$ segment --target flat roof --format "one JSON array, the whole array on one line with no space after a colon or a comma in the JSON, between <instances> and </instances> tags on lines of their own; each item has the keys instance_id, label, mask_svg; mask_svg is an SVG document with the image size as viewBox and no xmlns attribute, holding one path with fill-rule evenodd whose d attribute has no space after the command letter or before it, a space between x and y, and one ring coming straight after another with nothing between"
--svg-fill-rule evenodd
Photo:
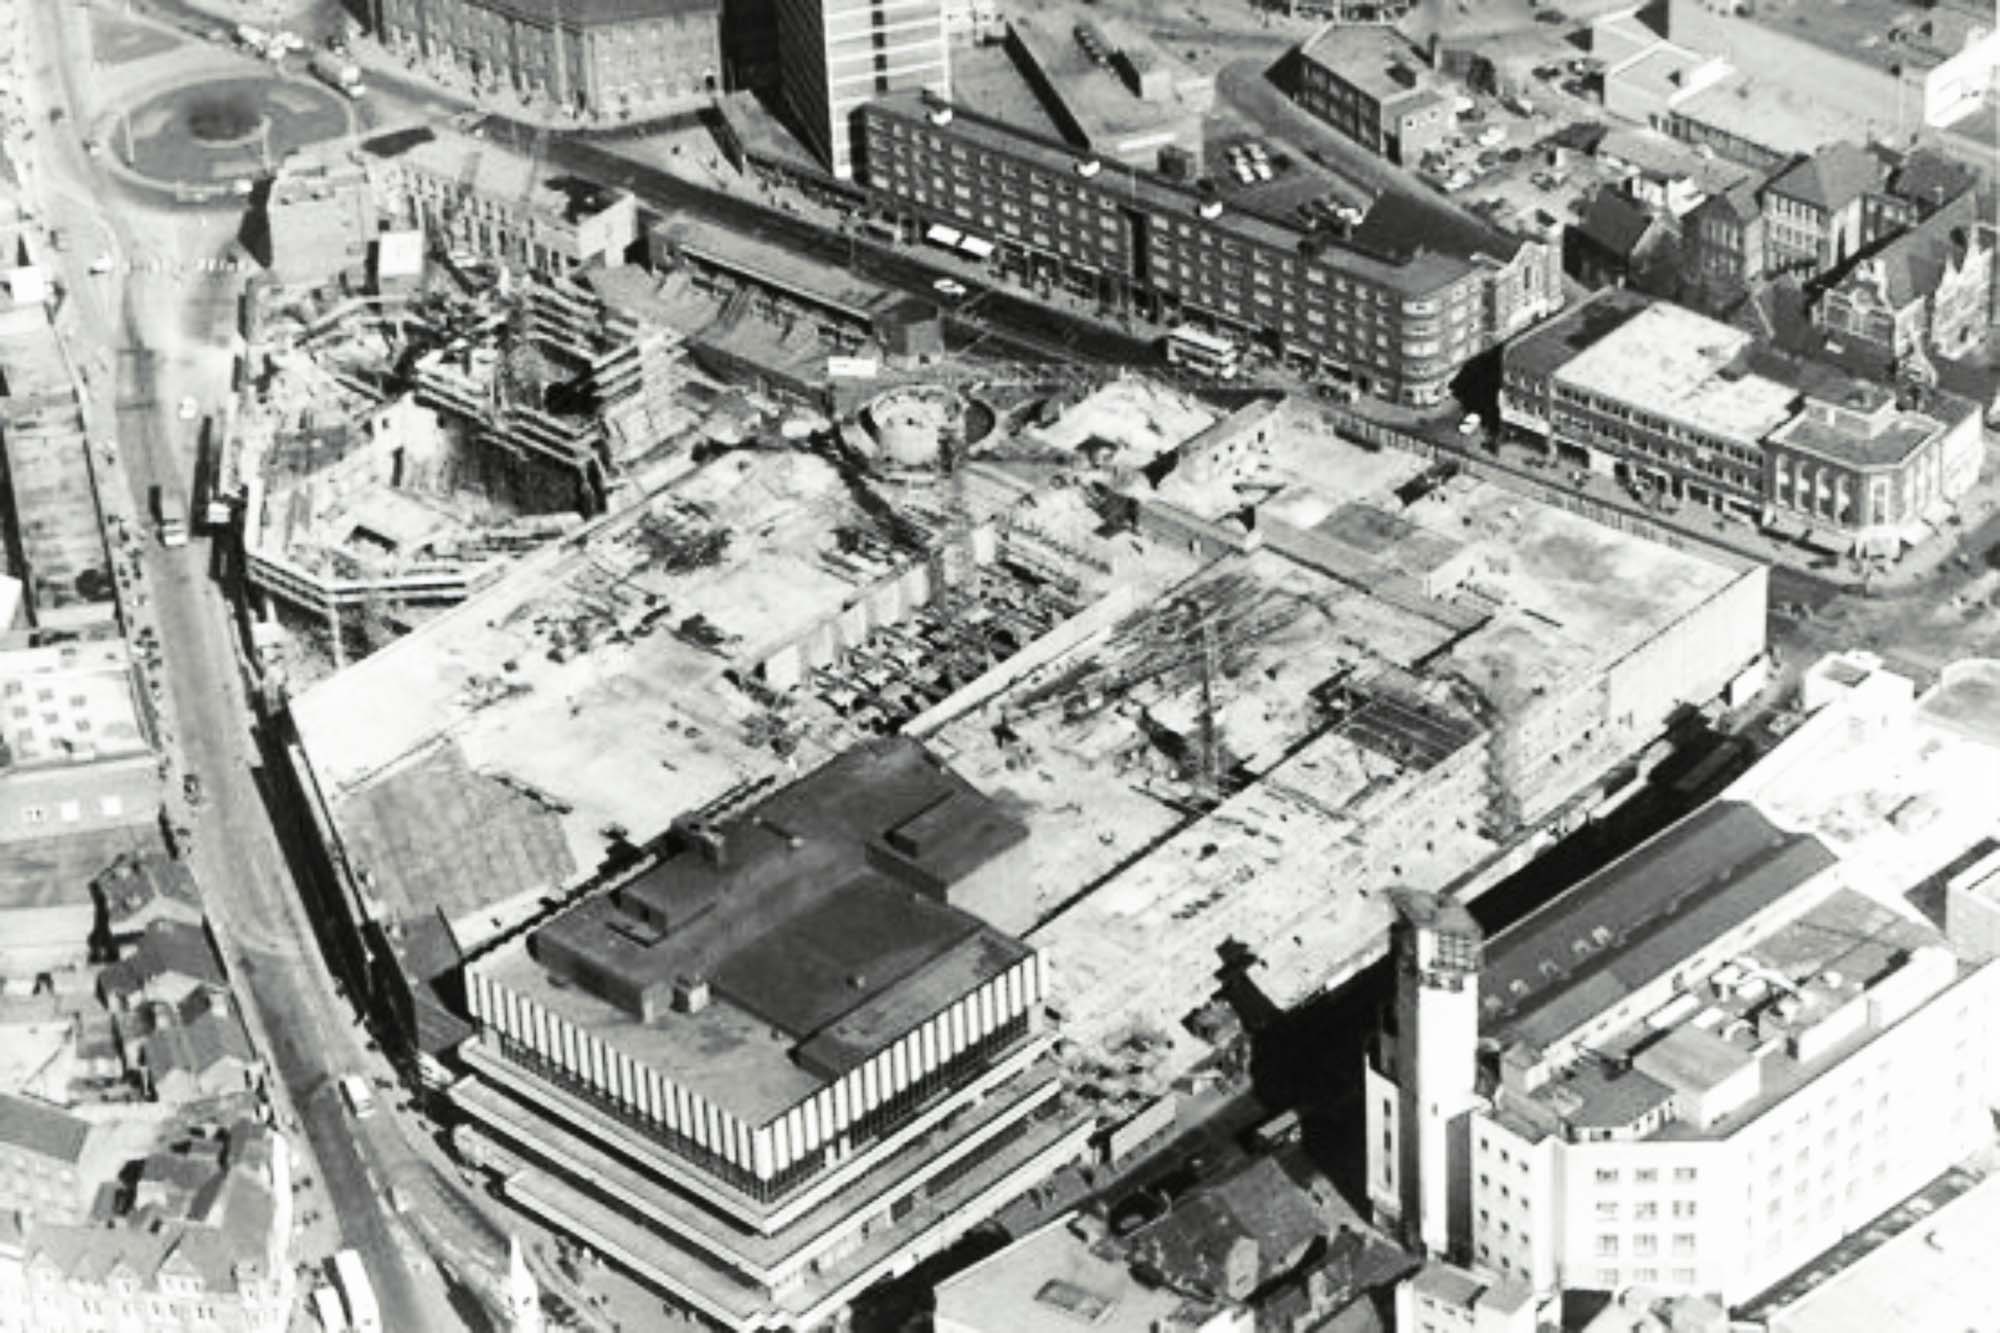
<instances>
[{"instance_id":1,"label":"flat roof","mask_svg":"<svg viewBox=\"0 0 2000 1333\"><path fill-rule=\"evenodd\" d=\"M1023 1333L1076 1333L1080 1327L1094 1327L1106 1333L1148 1333L1160 1327L1194 1323L1218 1310L1216 1304L1137 1280L1122 1257L1077 1235L1070 1218L1060 1218L938 1284L936 1298L941 1311L962 1311L984 1315L1004 1310L1009 1326Z\"/></svg>"},{"instance_id":2,"label":"flat roof","mask_svg":"<svg viewBox=\"0 0 2000 1333\"><path fill-rule=\"evenodd\" d=\"M859 593L893 574L898 567L841 547L840 532L874 530L832 466L814 454L741 450L718 458L652 494L520 560L489 587L385 648L301 693L290 704L303 749L343 836L351 842L391 795L366 795L401 772L425 766L429 808L442 812L492 809L507 788L515 806L559 831L571 865L595 867L612 845L611 829L645 840L677 811L661 807L657 782L671 783L680 808L691 808L774 770L782 761L744 729L762 706L725 677L838 615ZM447 902L494 903L483 854L462 866L437 866ZM688 560L689 539L706 531L733 534L731 544L713 561ZM833 752L805 739L797 761L808 767ZM436 771L435 748L447 740L458 758ZM544 854L526 846L517 855L538 862Z\"/></svg>"},{"instance_id":3,"label":"flat roof","mask_svg":"<svg viewBox=\"0 0 2000 1333\"><path fill-rule=\"evenodd\" d=\"M1434 291L1462 278L1471 270L1468 257L1423 247L1428 233L1404 231L1399 239L1412 248L1404 259L1364 251L1350 244L1326 242L1318 252L1321 266L1401 292L1416 294ZM986 119L973 111L954 105L954 116L945 132L966 143L1024 160L1045 171L1064 176L1074 173L1079 151ZM1175 185L1155 175L1108 162L1101 167L1097 183L1156 213L1192 217L1201 197L1195 190ZM1297 251L1308 233L1291 223L1225 206L1219 217L1205 225L1276 250ZM863 109L926 125L933 101L923 90L909 90L874 99ZM1494 233L1487 254L1504 260L1517 247Z\"/></svg>"},{"instance_id":4,"label":"flat roof","mask_svg":"<svg viewBox=\"0 0 2000 1333\"><path fill-rule=\"evenodd\" d=\"M1084 146L1112 155L1124 154L1135 141L1156 148L1159 142L1177 137L1199 139L1202 104L1184 103L1176 92L1164 101L1144 101L1130 89L1120 71L1094 65L1071 32L1050 30L1076 11L1059 9L1051 16L1032 14L1008 16L1009 31L1042 73L1057 102L1083 132ZM1100 30L1106 41L1126 58L1168 73L1178 83L1193 77L1178 61L1165 57L1142 32L1093 16L1089 21ZM956 52L953 73L953 89L959 89Z\"/></svg>"},{"instance_id":5,"label":"flat roof","mask_svg":"<svg viewBox=\"0 0 2000 1333\"><path fill-rule=\"evenodd\" d=\"M1667 302L1656 302L1608 331L1555 372L1557 382L1727 439L1755 444L1791 417L1797 406L1798 389L1743 369L1742 358L1753 342L1750 334Z\"/></svg>"},{"instance_id":6,"label":"flat roof","mask_svg":"<svg viewBox=\"0 0 2000 1333\"><path fill-rule=\"evenodd\" d=\"M62 766L143 753L151 747L142 723L137 686L126 645L122 640L101 640L0 652L0 737L12 768Z\"/></svg>"},{"instance_id":7,"label":"flat roof","mask_svg":"<svg viewBox=\"0 0 2000 1333\"><path fill-rule=\"evenodd\" d=\"M1878 1333L1888 1329L1927 1330L1974 1329L1991 1316L1993 1305L1992 1241L2000 1232L2000 1176L1991 1176L1963 1191L1941 1205L1898 1209L1806 1266L1804 1290L1793 1287L1768 1305L1758 1300L1753 1316L1778 1333ZM1873 1238L1889 1233L1878 1245Z\"/></svg>"},{"instance_id":8,"label":"flat roof","mask_svg":"<svg viewBox=\"0 0 2000 1333\"><path fill-rule=\"evenodd\" d=\"M797 1092L841 1075L1031 954L1029 950L942 899L952 882L1010 850L1028 835L1024 825L953 774L917 742L894 737L864 743L719 824L688 825L658 862L554 916L527 936L526 957L548 976L532 987L548 1004L638 1058L660 1057L662 1069L757 1124L797 1101ZM673 1009L676 986L709 983L712 1001L692 1013ZM704 1052L739 1051L723 1079L701 1066ZM521 959L507 958L495 974L518 983Z\"/></svg>"},{"instance_id":9,"label":"flat roof","mask_svg":"<svg viewBox=\"0 0 2000 1333\"><path fill-rule=\"evenodd\" d=\"M1885 419L1862 423L1849 419L1849 414L1838 409L1831 410L1809 403L1806 409L1767 436L1772 442L1859 467L1897 466L1928 441L1943 433L1944 424L1917 411L1890 410Z\"/></svg>"},{"instance_id":10,"label":"flat roof","mask_svg":"<svg viewBox=\"0 0 2000 1333\"><path fill-rule=\"evenodd\" d=\"M1554 1042L1835 863L1836 855L1815 837L1783 831L1752 805L1720 800L1701 808L1488 942L1481 979L1482 1035L1503 1045L1519 1041L1539 1046Z\"/></svg>"},{"instance_id":11,"label":"flat roof","mask_svg":"<svg viewBox=\"0 0 2000 1333\"><path fill-rule=\"evenodd\" d=\"M1743 13L1738 21L1782 33L1879 70L1933 67L1960 53L1972 31L1993 32L1992 7L1978 0L1939 0L1931 4L1914 4L1907 0L1844 0L1838 4L1810 4L1786 7L1781 20L1777 14Z\"/></svg>"},{"instance_id":12,"label":"flat roof","mask_svg":"<svg viewBox=\"0 0 2000 1333\"><path fill-rule=\"evenodd\" d=\"M684 213L656 223L651 232L695 259L765 285L823 304L864 321L902 299L902 293L857 277L821 261L802 258L786 247Z\"/></svg>"},{"instance_id":13,"label":"flat roof","mask_svg":"<svg viewBox=\"0 0 2000 1333\"><path fill-rule=\"evenodd\" d=\"M1414 45L1392 26L1327 24L1301 46L1300 54L1380 103L1427 90L1429 67Z\"/></svg>"},{"instance_id":14,"label":"flat roof","mask_svg":"<svg viewBox=\"0 0 2000 1333\"><path fill-rule=\"evenodd\" d=\"M1810 95L1769 78L1736 70L1674 105L1672 113L1729 134L1783 156L1812 152L1829 142L1848 139L1865 140L1875 127L1866 117L1846 110L1837 100Z\"/></svg>"}]
</instances>

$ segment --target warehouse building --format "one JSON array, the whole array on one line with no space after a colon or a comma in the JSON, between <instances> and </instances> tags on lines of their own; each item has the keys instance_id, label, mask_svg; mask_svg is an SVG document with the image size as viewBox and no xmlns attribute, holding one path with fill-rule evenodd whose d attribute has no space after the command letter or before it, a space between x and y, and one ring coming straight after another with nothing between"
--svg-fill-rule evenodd
<instances>
[{"instance_id":1,"label":"warehouse building","mask_svg":"<svg viewBox=\"0 0 2000 1333\"><path fill-rule=\"evenodd\" d=\"M1370 1054L1365 1074L1369 1195L1377 1216L1429 1252L1538 1291L1658 1288L1742 1303L1846 1238L1990 1140L1996 1088L1984 1024L2000 986L1990 938L1947 913L1923 912L1909 892L1991 852L1990 813L1978 792L1997 772L1992 663L1966 663L1921 699L1906 681L1858 657L1821 664L1807 690L1828 700L1790 739L1719 798L1492 940L1449 896L1401 893L1394 1019Z\"/></svg>"},{"instance_id":2,"label":"warehouse building","mask_svg":"<svg viewBox=\"0 0 2000 1333\"><path fill-rule=\"evenodd\" d=\"M1563 299L1558 246L1500 234L1453 212L1386 195L1350 237L1336 238L1255 214L1232 211L1207 192L1119 166L918 93L886 95L864 107L869 189L906 231L935 237L948 232L976 240L998 268L1166 321L1193 320L1256 339L1302 370L1348 379L1366 391L1415 406L1442 403L1450 380L1467 360L1559 307Z\"/></svg>"}]
</instances>

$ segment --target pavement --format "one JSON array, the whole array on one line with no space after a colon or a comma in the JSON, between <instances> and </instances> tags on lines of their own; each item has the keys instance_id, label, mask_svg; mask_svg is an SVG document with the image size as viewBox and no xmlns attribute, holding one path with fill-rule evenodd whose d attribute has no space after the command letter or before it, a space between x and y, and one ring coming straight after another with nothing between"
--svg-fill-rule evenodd
<instances>
[{"instance_id":1,"label":"pavement","mask_svg":"<svg viewBox=\"0 0 2000 1333\"><path fill-rule=\"evenodd\" d=\"M271 1090L276 1119L294 1140L299 1188L294 1257L307 1276L342 1243L360 1250L376 1283L390 1328L447 1330L464 1324L408 1226L388 1212L374 1157L397 1162L380 1132L357 1140L334 1092L334 1080L366 1059L366 1050L327 973L281 835L297 827L274 815L228 604L214 564L221 556L205 537L174 551L157 545L146 518L151 487L166 486L187 494L195 433L170 406L185 394L212 412L228 392L238 275L217 268L230 256L237 219L232 212L162 211L131 195L105 209L104 196L122 194L84 153L72 128L87 113L86 8L56 0L30 0L33 38L42 57L29 97L34 124L46 125L49 106L69 107L68 122L37 136L23 169L27 187L53 225L90 232L92 245L72 244L59 257L70 299L60 315L62 343L86 386L85 415L129 631L138 642L158 645L147 674L160 719L173 822L193 828L192 864L254 1038L277 1076ZM206 799L198 812L181 803L179 775L199 773ZM114 255L116 272L94 276L86 270L98 252Z\"/></svg>"}]
</instances>

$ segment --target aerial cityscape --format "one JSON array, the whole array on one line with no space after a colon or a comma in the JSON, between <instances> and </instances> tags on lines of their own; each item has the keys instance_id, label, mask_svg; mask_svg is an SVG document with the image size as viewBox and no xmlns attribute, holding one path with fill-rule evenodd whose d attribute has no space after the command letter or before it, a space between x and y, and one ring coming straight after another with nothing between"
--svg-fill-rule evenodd
<instances>
[{"instance_id":1,"label":"aerial cityscape","mask_svg":"<svg viewBox=\"0 0 2000 1333\"><path fill-rule=\"evenodd\" d=\"M1990 0L0 0L0 1333L2000 1333L2000 680L2000 13Z\"/></svg>"}]
</instances>

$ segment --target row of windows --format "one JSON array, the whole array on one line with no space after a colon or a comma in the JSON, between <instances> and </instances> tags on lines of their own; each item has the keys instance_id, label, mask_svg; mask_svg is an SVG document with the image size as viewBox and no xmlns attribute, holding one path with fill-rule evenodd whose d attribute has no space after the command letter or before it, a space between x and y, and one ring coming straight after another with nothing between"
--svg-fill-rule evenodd
<instances>
[{"instance_id":1,"label":"row of windows","mask_svg":"<svg viewBox=\"0 0 2000 1333\"><path fill-rule=\"evenodd\" d=\"M1599 1167L1594 1170L1594 1181L1599 1187L1616 1186L1622 1183L1624 1176L1620 1167ZM1656 1168L1636 1168L1630 1174L1632 1184L1639 1186L1655 1186L1662 1182L1663 1172ZM1699 1180L1699 1168L1692 1166L1677 1166L1671 1169L1670 1178L1674 1184L1693 1184Z\"/></svg>"},{"instance_id":2,"label":"row of windows","mask_svg":"<svg viewBox=\"0 0 2000 1333\"><path fill-rule=\"evenodd\" d=\"M1636 1257L1651 1257L1659 1255L1661 1238L1657 1233L1645 1232L1632 1235L1631 1253ZM1618 1233L1597 1233L1594 1242L1594 1253L1597 1258L1618 1258L1621 1253L1621 1237ZM1674 1257L1686 1258L1696 1256L1698 1249L1698 1237L1696 1233L1674 1233L1671 1238L1671 1251Z\"/></svg>"}]
</instances>

